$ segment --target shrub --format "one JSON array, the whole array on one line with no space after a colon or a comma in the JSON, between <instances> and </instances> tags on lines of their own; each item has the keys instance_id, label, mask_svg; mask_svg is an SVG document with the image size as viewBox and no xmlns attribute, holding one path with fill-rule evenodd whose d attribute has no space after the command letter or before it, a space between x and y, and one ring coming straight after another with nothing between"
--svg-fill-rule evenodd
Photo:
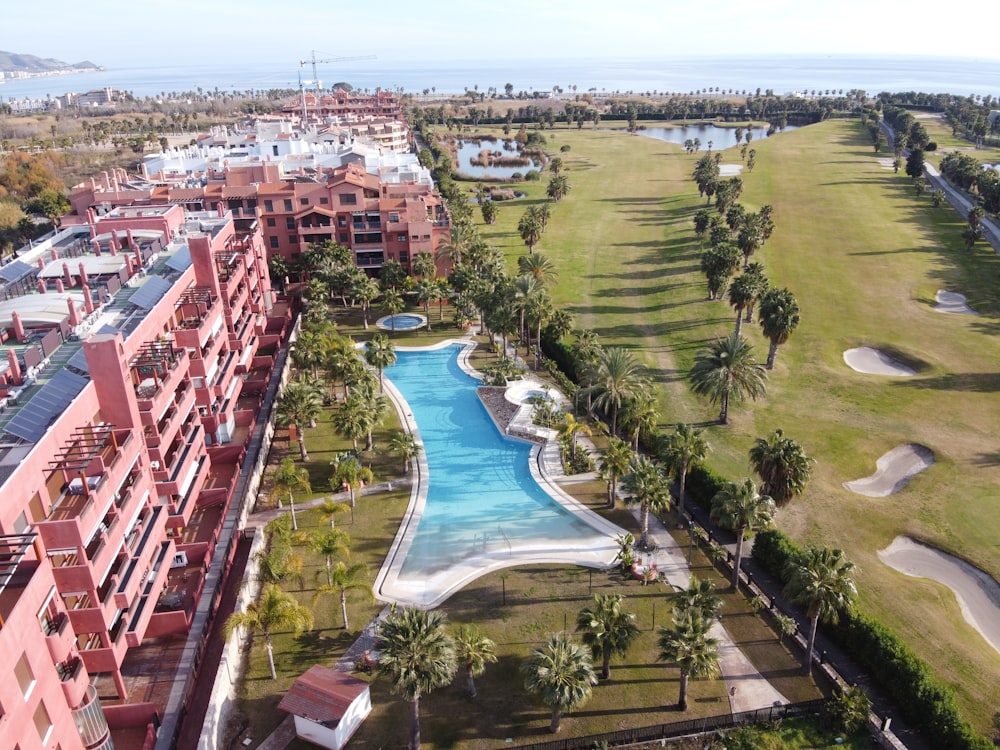
<instances>
[{"instance_id":1,"label":"shrub","mask_svg":"<svg viewBox=\"0 0 1000 750\"><path fill-rule=\"evenodd\" d=\"M524 181L540 181L540 172L536 169L529 169L524 176Z\"/></svg>"},{"instance_id":2,"label":"shrub","mask_svg":"<svg viewBox=\"0 0 1000 750\"><path fill-rule=\"evenodd\" d=\"M787 565L800 551L790 537L776 529L767 529L756 534L752 550L752 557L756 561L772 575L783 583L787 582Z\"/></svg>"},{"instance_id":3,"label":"shrub","mask_svg":"<svg viewBox=\"0 0 1000 750\"><path fill-rule=\"evenodd\" d=\"M710 510L712 498L725 486L726 480L705 465L698 465L690 469L686 482L686 494L694 499L697 504L706 510Z\"/></svg>"},{"instance_id":4,"label":"shrub","mask_svg":"<svg viewBox=\"0 0 1000 750\"><path fill-rule=\"evenodd\" d=\"M571 150L571 148L569 144L565 144L560 147L560 151L563 152L567 152Z\"/></svg>"}]
</instances>

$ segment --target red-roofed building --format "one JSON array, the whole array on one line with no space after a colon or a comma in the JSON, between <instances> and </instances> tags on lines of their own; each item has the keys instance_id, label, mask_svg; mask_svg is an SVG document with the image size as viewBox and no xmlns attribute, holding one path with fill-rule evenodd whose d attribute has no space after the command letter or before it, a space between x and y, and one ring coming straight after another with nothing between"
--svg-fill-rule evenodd
<instances>
[{"instance_id":1,"label":"red-roofed building","mask_svg":"<svg viewBox=\"0 0 1000 750\"><path fill-rule=\"evenodd\" d=\"M365 681L320 665L314 665L295 681L280 703L279 708L293 715L297 737L332 750L341 750L371 711L370 687Z\"/></svg>"}]
</instances>

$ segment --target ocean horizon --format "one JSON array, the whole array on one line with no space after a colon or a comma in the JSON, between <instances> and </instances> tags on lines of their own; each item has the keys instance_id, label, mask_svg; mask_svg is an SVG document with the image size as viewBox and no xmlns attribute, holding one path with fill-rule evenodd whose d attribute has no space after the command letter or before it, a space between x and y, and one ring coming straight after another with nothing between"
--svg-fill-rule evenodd
<instances>
[{"instance_id":1,"label":"ocean horizon","mask_svg":"<svg viewBox=\"0 0 1000 750\"><path fill-rule=\"evenodd\" d=\"M343 81L358 89L387 89L419 94L426 90L441 94L459 94L470 88L485 93L492 87L502 94L508 82L516 92L546 92L558 86L567 94L688 93L718 87L720 91L751 92L770 90L779 95L860 89L872 95L885 91L1000 96L1000 59L917 56L762 55L733 57L721 56L620 60L591 59L488 61L355 61L336 65L317 63L317 76L326 88ZM154 66L110 67L102 71L25 79L8 79L0 88L0 99L42 98L108 87L129 92L140 98L198 91L225 93L274 89L299 89L299 75L313 89L311 65L254 61L248 65L231 63L212 65L159 64Z\"/></svg>"}]
</instances>

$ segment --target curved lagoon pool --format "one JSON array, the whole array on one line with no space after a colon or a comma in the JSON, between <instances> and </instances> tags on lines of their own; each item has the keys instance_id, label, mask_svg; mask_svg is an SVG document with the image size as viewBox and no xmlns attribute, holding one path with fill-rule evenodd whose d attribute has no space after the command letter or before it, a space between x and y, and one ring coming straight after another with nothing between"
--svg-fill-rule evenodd
<instances>
[{"instance_id":1,"label":"curved lagoon pool","mask_svg":"<svg viewBox=\"0 0 1000 750\"><path fill-rule=\"evenodd\" d=\"M427 605L441 600L471 580L491 570L529 562L572 562L596 567L611 564L617 547L613 538L620 529L566 497L560 504L542 488L530 471L532 445L501 436L475 392L479 383L458 365L459 344L433 350L397 351L397 363L384 371L410 409L424 447L426 495L421 514L407 518L380 576L378 591L385 598Z\"/></svg>"}]
</instances>

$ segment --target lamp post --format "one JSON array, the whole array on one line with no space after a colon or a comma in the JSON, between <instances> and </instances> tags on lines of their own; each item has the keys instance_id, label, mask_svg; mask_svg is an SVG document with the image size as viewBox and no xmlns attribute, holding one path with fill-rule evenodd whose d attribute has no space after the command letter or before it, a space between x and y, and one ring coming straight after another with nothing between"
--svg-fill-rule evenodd
<instances>
[{"instance_id":1,"label":"lamp post","mask_svg":"<svg viewBox=\"0 0 1000 750\"><path fill-rule=\"evenodd\" d=\"M692 562L694 539L694 524L693 519L689 516L687 519L687 527L689 534L689 546L687 560L689 566Z\"/></svg>"}]
</instances>

